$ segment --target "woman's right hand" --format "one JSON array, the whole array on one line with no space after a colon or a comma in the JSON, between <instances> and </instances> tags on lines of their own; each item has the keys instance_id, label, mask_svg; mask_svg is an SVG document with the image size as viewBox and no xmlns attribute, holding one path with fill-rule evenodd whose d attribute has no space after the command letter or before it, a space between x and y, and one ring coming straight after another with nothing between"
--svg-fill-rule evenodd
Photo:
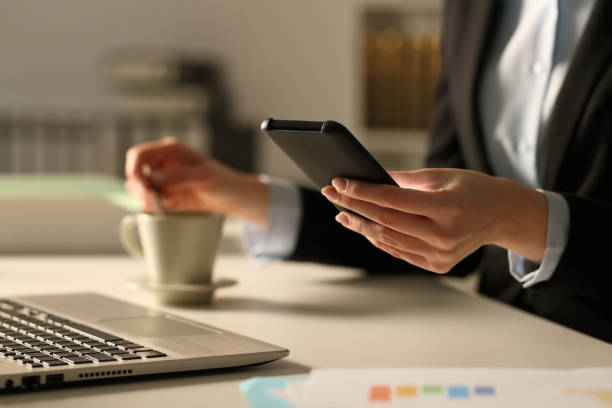
<instances>
[{"instance_id":1,"label":"woman's right hand","mask_svg":"<svg viewBox=\"0 0 612 408\"><path fill-rule=\"evenodd\" d=\"M160 194L161 202L165 211L215 212L244 219L264 229L267 225L268 199L268 187L252 175L239 172L186 146L173 137L134 146L128 150L126 158L126 188L131 194L140 199L146 212L153 212L154 206L151 191L156 189Z\"/></svg>"}]
</instances>

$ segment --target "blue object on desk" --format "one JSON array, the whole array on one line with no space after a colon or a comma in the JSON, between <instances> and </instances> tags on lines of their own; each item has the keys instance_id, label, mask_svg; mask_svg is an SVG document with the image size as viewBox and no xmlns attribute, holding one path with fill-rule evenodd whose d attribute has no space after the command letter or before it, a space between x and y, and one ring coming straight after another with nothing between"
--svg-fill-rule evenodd
<instances>
[{"instance_id":1,"label":"blue object on desk","mask_svg":"<svg viewBox=\"0 0 612 408\"><path fill-rule=\"evenodd\" d=\"M469 391L467 387L465 386L449 386L448 389L448 394L449 398L454 399L465 399L469 398Z\"/></svg>"},{"instance_id":2,"label":"blue object on desk","mask_svg":"<svg viewBox=\"0 0 612 408\"><path fill-rule=\"evenodd\" d=\"M285 389L289 382L306 380L309 377L301 376L292 376L288 377L279 376L275 377L254 377L239 384L239 387L249 402L252 408L295 408L294 406L276 396L268 391L272 389Z\"/></svg>"}]
</instances>

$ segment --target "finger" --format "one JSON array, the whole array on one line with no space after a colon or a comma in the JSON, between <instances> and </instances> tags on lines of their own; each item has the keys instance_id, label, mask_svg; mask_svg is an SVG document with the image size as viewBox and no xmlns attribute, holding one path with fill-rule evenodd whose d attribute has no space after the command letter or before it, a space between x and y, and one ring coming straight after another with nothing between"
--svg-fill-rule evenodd
<instances>
[{"instance_id":1,"label":"finger","mask_svg":"<svg viewBox=\"0 0 612 408\"><path fill-rule=\"evenodd\" d=\"M148 175L142 170L145 164L149 165L153 171L160 167L163 163L173 159L188 162L196 163L202 158L199 153L188 148L175 138L168 137L161 140L140 144L129 149L126 155L125 173L127 178L136 178L146 185L150 183Z\"/></svg>"},{"instance_id":2,"label":"finger","mask_svg":"<svg viewBox=\"0 0 612 408\"><path fill-rule=\"evenodd\" d=\"M382 207L373 203L352 198L336 192L332 187L328 186L321 190L323 194L331 201L340 206L350 210L366 218L384 226L399 232L420 238L428 241L427 237L433 236L435 226L432 221L427 218L417 214L413 214L386 207Z\"/></svg>"},{"instance_id":3,"label":"finger","mask_svg":"<svg viewBox=\"0 0 612 408\"><path fill-rule=\"evenodd\" d=\"M430 215L436 212L441 203L437 192L423 191L415 189L406 189L394 186L383 184L376 184L342 178L336 178L332 180L332 184L337 191L343 195L376 204L380 206L396 209L415 214L426 215Z\"/></svg>"},{"instance_id":4,"label":"finger","mask_svg":"<svg viewBox=\"0 0 612 408\"><path fill-rule=\"evenodd\" d=\"M436 250L431 245L419 238L399 232L395 230L358 216L352 215L347 212L341 212L334 219L347 228L359 233L369 239L383 243L388 246L396 249L413 253L417 253L426 256L435 254Z\"/></svg>"},{"instance_id":5,"label":"finger","mask_svg":"<svg viewBox=\"0 0 612 408\"><path fill-rule=\"evenodd\" d=\"M147 188L139 181L134 179L128 179L124 184L125 189L133 196L140 199L145 197L147 192Z\"/></svg>"},{"instance_id":6,"label":"finger","mask_svg":"<svg viewBox=\"0 0 612 408\"><path fill-rule=\"evenodd\" d=\"M202 182L211 171L205 164L196 166L192 166L174 170L154 171L152 174L151 181L156 187L165 188L172 186L178 186L184 183L187 183L195 181Z\"/></svg>"},{"instance_id":7,"label":"finger","mask_svg":"<svg viewBox=\"0 0 612 408\"><path fill-rule=\"evenodd\" d=\"M164 139L145 143L134 146L129 149L126 154L125 172L126 178L134 178L142 182L146 185L148 183L147 178L148 178L143 169L143 165L149 162L151 158L161 150L166 150L167 146L175 142L172 138Z\"/></svg>"},{"instance_id":8,"label":"finger","mask_svg":"<svg viewBox=\"0 0 612 408\"><path fill-rule=\"evenodd\" d=\"M413 253L406 251L399 250L395 248L387 246L387 245L378 241L368 239L372 244L381 250L396 258L400 259L408 263L426 270L430 270L430 265L427 259L421 255Z\"/></svg>"},{"instance_id":9,"label":"finger","mask_svg":"<svg viewBox=\"0 0 612 408\"><path fill-rule=\"evenodd\" d=\"M154 212L155 206L154 202L149 190L143 187L142 184L134 180L127 180L124 184L127 191L133 196L139 200L142 208L142 211L151 213Z\"/></svg>"}]
</instances>

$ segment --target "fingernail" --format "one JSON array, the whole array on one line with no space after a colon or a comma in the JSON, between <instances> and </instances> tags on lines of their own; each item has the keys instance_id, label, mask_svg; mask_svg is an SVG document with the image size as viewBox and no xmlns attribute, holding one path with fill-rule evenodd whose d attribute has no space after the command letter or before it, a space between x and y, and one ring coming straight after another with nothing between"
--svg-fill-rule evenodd
<instances>
[{"instance_id":1,"label":"fingernail","mask_svg":"<svg viewBox=\"0 0 612 408\"><path fill-rule=\"evenodd\" d=\"M347 181L345 178L336 178L332 180L332 184L337 190L341 192L345 192L347 187L348 182Z\"/></svg>"},{"instance_id":2,"label":"fingernail","mask_svg":"<svg viewBox=\"0 0 612 408\"><path fill-rule=\"evenodd\" d=\"M349 225L350 221L347 215L343 213L340 213L335 217L336 221L340 223L345 226Z\"/></svg>"},{"instance_id":3,"label":"fingernail","mask_svg":"<svg viewBox=\"0 0 612 408\"><path fill-rule=\"evenodd\" d=\"M321 190L322 194L331 201L336 201L338 198L338 193L332 188L325 188Z\"/></svg>"}]
</instances>

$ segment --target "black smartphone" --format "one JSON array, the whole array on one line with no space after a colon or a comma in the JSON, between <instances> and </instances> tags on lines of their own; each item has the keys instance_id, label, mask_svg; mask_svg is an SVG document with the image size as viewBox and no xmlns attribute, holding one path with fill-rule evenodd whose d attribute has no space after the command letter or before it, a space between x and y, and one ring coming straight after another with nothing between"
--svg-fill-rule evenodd
<instances>
[{"instance_id":1,"label":"black smartphone","mask_svg":"<svg viewBox=\"0 0 612 408\"><path fill-rule=\"evenodd\" d=\"M312 181L317 187L322 188L330 183L333 178L342 177L374 183L383 184L397 185L384 169L346 127L336 121L310 121L280 120L269 118L262 122L261 129Z\"/></svg>"}]
</instances>

